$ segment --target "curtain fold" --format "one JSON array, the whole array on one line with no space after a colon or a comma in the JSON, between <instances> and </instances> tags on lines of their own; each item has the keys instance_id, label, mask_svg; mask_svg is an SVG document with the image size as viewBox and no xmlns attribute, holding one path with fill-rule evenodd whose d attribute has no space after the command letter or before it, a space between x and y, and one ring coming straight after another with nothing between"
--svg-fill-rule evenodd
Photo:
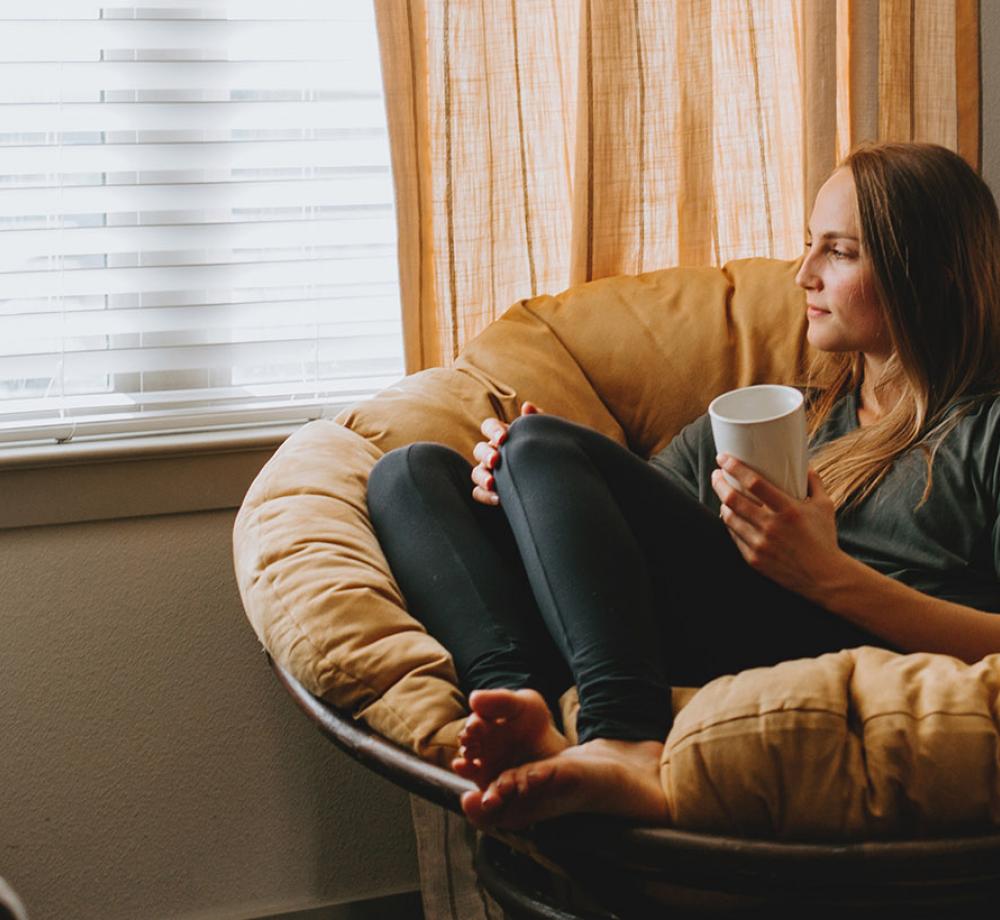
<instances>
[{"instance_id":1,"label":"curtain fold","mask_svg":"<svg viewBox=\"0 0 1000 920\"><path fill-rule=\"evenodd\" d=\"M849 148L863 139L930 140L958 150L977 168L980 160L979 9L975 0L479 0L376 0L395 182L408 371L451 362L468 340L515 300L592 279L677 265L706 265L746 256L794 257L801 247L805 218L817 188Z\"/></svg>"}]
</instances>

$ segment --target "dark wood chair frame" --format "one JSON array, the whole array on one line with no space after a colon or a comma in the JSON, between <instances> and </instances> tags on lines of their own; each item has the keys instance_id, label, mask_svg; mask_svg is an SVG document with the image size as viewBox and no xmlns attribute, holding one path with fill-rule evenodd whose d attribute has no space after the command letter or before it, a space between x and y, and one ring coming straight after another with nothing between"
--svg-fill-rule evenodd
<instances>
[{"instance_id":1,"label":"dark wood chair frame","mask_svg":"<svg viewBox=\"0 0 1000 920\"><path fill-rule=\"evenodd\" d=\"M1000 907L1000 833L992 832L938 838L860 842L779 842L691 832L587 815L576 815L539 823L529 831L482 836L476 858L479 879L512 920L535 917L550 920L638 920L649 917L708 916L819 916L887 917L905 909L907 917L979 917ZM464 780L381 737L360 722L310 693L289 673L269 658L272 668L293 699L327 738L358 762L406 790L461 815L460 795L471 786Z\"/></svg>"}]
</instances>

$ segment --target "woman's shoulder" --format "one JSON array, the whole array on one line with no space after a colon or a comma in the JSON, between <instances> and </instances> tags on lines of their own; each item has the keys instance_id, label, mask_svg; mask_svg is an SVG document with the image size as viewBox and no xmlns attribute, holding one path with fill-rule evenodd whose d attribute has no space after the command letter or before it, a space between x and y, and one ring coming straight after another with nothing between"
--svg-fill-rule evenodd
<instances>
[{"instance_id":1,"label":"woman's shoulder","mask_svg":"<svg viewBox=\"0 0 1000 920\"><path fill-rule=\"evenodd\" d=\"M991 496L994 502L1000 501L1000 391L966 396L954 401L937 428L941 438L935 437L933 430L926 446L938 447L934 454L935 476L940 472L958 482L974 484L978 495Z\"/></svg>"},{"instance_id":2,"label":"woman's shoulder","mask_svg":"<svg viewBox=\"0 0 1000 920\"><path fill-rule=\"evenodd\" d=\"M960 411L961 419L967 425L986 426L994 430L1000 423L1000 391L995 391L968 395L955 400L949 408L946 417Z\"/></svg>"}]
</instances>

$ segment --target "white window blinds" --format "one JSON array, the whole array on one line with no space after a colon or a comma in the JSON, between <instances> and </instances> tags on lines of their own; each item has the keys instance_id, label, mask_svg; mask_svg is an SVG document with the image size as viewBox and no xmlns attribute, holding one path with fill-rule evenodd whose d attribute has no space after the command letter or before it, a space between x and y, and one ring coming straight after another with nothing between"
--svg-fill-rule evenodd
<instances>
[{"instance_id":1,"label":"white window blinds","mask_svg":"<svg viewBox=\"0 0 1000 920\"><path fill-rule=\"evenodd\" d=\"M237 0L227 3L157 0L156 8L62 0L0 0L0 443L252 424L317 417L326 406L367 396L403 373L391 176L371 0Z\"/></svg>"}]
</instances>

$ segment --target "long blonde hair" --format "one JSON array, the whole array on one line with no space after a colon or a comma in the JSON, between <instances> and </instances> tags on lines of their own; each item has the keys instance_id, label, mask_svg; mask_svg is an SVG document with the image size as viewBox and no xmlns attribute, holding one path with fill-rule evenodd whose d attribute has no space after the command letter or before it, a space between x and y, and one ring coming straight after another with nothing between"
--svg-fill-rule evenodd
<instances>
[{"instance_id":1,"label":"long blonde hair","mask_svg":"<svg viewBox=\"0 0 1000 920\"><path fill-rule=\"evenodd\" d=\"M989 395L1000 390L1000 218L991 190L960 156L935 144L862 144L842 162L853 174L862 255L870 261L875 291L891 341L892 352L873 391L900 394L893 407L874 423L824 445L812 461L837 508L850 508L864 501L883 480L899 456L917 446L926 456L927 479L921 503L930 495L933 459L942 440L977 401L963 398ZM811 382L821 388L810 409L809 436L821 429L836 401L861 384L864 358L858 353L819 354L811 370Z\"/></svg>"}]
</instances>

